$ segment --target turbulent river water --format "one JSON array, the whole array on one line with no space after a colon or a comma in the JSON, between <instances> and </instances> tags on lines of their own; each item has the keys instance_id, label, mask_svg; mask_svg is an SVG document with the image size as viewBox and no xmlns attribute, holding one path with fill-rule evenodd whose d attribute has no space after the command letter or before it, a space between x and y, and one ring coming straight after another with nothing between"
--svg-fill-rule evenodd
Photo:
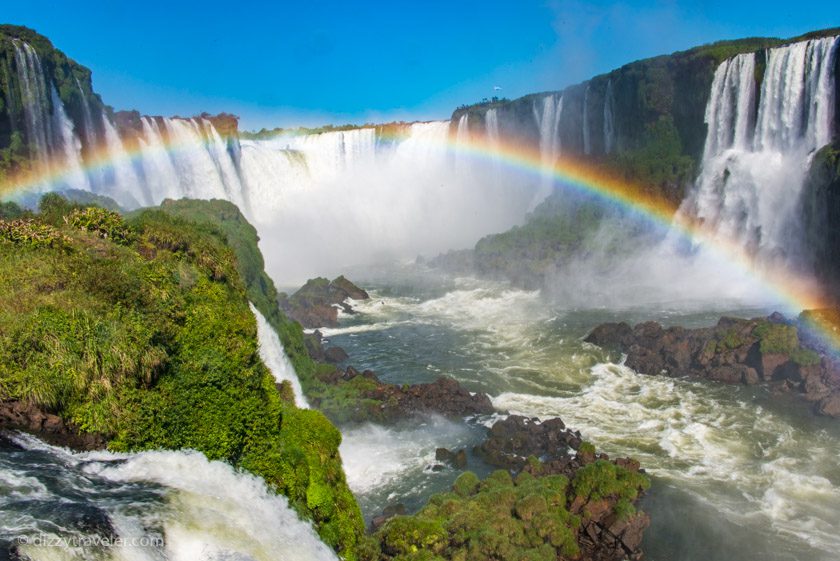
<instances>
[{"instance_id":1,"label":"turbulent river water","mask_svg":"<svg viewBox=\"0 0 840 561\"><path fill-rule=\"evenodd\" d=\"M544 418L558 416L608 454L636 456L655 481L642 506L654 516L643 547L651 561L728 560L836 560L840 545L840 427L835 421L815 417L796 399L772 397L765 389L715 384L706 381L648 376L635 373L582 339L597 323L622 319L632 322L653 319L664 323L697 326L713 324L723 314L752 317L769 312L760 308L728 308L706 303L702 308L659 306L623 310L570 310L545 303L538 293L513 289L506 285L465 278L446 279L413 271L404 275L369 275L363 284L373 289L371 301L355 303L357 314L342 317L339 328L322 330L332 343L346 348L355 367L371 368L391 383L429 382L443 373L456 378L471 390L487 392L498 410ZM368 425L347 432L341 449L350 482L368 518L389 504L404 503L411 509L420 505L431 493L448 487L458 474L453 470L431 471L436 446L470 447L479 441L491 418L455 423L433 418L424 424L386 429ZM483 471L478 461L470 457L471 469Z\"/></svg>"}]
</instances>

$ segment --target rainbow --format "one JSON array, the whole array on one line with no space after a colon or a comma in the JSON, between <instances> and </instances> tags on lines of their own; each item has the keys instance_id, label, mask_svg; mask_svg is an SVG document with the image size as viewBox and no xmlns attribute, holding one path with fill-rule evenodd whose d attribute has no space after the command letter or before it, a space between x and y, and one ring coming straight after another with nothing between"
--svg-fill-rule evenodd
<instances>
[{"instance_id":1,"label":"rainbow","mask_svg":"<svg viewBox=\"0 0 840 561\"><path fill-rule=\"evenodd\" d=\"M693 243L701 244L725 262L731 263L758 280L777 301L787 307L787 312L828 308L832 302L813 280L801 277L779 268L757 263L740 245L715 235L698 222L679 218L677 205L653 193L643 185L632 183L584 161L563 157L552 163L547 163L538 149L525 144L473 134L467 139L450 134L442 147L453 154L508 167L523 172L549 178L569 189L589 195L632 212L661 227L671 229ZM205 143L197 141L171 141L164 136L164 143L158 147L144 146L137 142L116 154L105 146L97 147L86 154L84 167L67 167L50 162L27 173L20 174L0 183L0 199L14 198L29 192L48 191L52 185L64 184L80 171L93 174L135 162L157 150L167 153L186 152L205 148ZM816 321L814 325L833 348L840 349L840 330L831 321ZM379 136L398 142L407 138L408 126L378 129Z\"/></svg>"}]
</instances>

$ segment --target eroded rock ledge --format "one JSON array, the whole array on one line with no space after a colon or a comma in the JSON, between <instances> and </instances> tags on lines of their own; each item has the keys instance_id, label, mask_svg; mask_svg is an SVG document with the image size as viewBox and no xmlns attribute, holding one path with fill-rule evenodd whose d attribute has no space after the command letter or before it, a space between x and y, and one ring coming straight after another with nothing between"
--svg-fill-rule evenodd
<instances>
[{"instance_id":1,"label":"eroded rock ledge","mask_svg":"<svg viewBox=\"0 0 840 561\"><path fill-rule=\"evenodd\" d=\"M780 392L795 392L812 404L817 414L840 418L840 365L836 359L801 337L796 325L776 313L766 318L744 319L723 317L715 327L694 329L675 327L666 328L655 322L642 323L632 327L625 323L607 323L597 326L584 340L609 349L615 349L627 354L626 365L641 373L674 377L693 376L731 384L766 384Z\"/></svg>"}]
</instances>

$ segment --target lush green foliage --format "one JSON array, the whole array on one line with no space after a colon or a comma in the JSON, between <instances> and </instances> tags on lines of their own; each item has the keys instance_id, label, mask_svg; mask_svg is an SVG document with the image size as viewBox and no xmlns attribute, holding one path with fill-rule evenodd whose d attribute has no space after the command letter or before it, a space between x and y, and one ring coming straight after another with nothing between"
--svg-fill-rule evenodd
<instances>
[{"instance_id":1,"label":"lush green foliage","mask_svg":"<svg viewBox=\"0 0 840 561\"><path fill-rule=\"evenodd\" d=\"M580 469L572 482L562 475L534 476L523 471L514 480L507 471L501 470L493 473L481 482L473 472L465 472L455 482L451 492L433 496L425 507L415 515L395 517L386 523L374 536L383 558L403 561L436 560L442 559L483 561L489 559L522 560L555 560L561 558L575 558L580 552L578 533L586 516L586 507L580 515L570 512L570 505L576 500L582 504L608 499L616 503L615 514L626 517L635 513L633 503L641 490L647 489L650 483L646 476L625 469L605 461L598 461Z\"/></svg>"},{"instance_id":2,"label":"lush green foliage","mask_svg":"<svg viewBox=\"0 0 840 561\"><path fill-rule=\"evenodd\" d=\"M338 451L340 433L317 411L299 410L280 393L257 351L256 325L234 251L215 227L191 222L156 209L140 212L125 220L102 209L81 211L52 197L42 206L58 226L50 226L36 219L25 223L66 239L66 249L43 243L0 243L0 397L26 400L50 409L84 430L105 433L113 450L193 448L262 476L268 484L289 497L291 503L302 515L313 520L322 538L352 560L364 530L360 512L345 481ZM129 229L133 236L113 235Z\"/></svg>"},{"instance_id":3,"label":"lush green foliage","mask_svg":"<svg viewBox=\"0 0 840 561\"><path fill-rule=\"evenodd\" d=\"M97 207L86 207L88 208L74 210L67 218L68 224L79 229L94 233L100 237L124 245L132 242L133 234L125 223L120 213Z\"/></svg>"}]
</instances>

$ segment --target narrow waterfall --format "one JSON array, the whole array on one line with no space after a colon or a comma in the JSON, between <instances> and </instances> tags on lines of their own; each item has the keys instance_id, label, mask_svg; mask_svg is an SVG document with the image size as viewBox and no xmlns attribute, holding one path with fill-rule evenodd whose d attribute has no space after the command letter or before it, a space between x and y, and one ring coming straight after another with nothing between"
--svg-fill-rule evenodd
<instances>
[{"instance_id":1,"label":"narrow waterfall","mask_svg":"<svg viewBox=\"0 0 840 561\"><path fill-rule=\"evenodd\" d=\"M551 94L545 96L540 100L534 102L533 111L539 133L539 143L541 162L545 169L549 169L561 152L561 144L559 134L559 126L563 108L563 96Z\"/></svg>"},{"instance_id":2,"label":"narrow waterfall","mask_svg":"<svg viewBox=\"0 0 840 561\"><path fill-rule=\"evenodd\" d=\"M582 114L582 129L584 153L586 155L591 155L592 151L592 144L590 120L589 106L590 104L590 84L587 83L584 94Z\"/></svg>"},{"instance_id":3,"label":"narrow waterfall","mask_svg":"<svg viewBox=\"0 0 840 561\"><path fill-rule=\"evenodd\" d=\"M605 154L611 154L615 147L615 135L614 108L615 100L612 80L610 79L607 84L604 103L604 124L603 128L604 142L604 150Z\"/></svg>"},{"instance_id":4,"label":"narrow waterfall","mask_svg":"<svg viewBox=\"0 0 840 561\"><path fill-rule=\"evenodd\" d=\"M30 144L34 146L36 154L42 165L46 165L51 152L53 136L50 99L40 60L36 52L29 44L16 40L13 42L15 50L15 59L22 86L22 98L27 138Z\"/></svg>"},{"instance_id":5,"label":"narrow waterfall","mask_svg":"<svg viewBox=\"0 0 840 561\"><path fill-rule=\"evenodd\" d=\"M833 37L803 41L769 50L760 92L756 95L756 60L753 54L738 55L721 63L715 73L706 112L708 128L701 171L692 192L683 204L681 214L699 220L714 234L724 239L736 241L749 251L764 259L786 262L801 249L801 227L798 216L798 204L807 169L814 151L830 141L832 134L835 88L834 66L840 39Z\"/></svg>"},{"instance_id":6,"label":"narrow waterfall","mask_svg":"<svg viewBox=\"0 0 840 561\"><path fill-rule=\"evenodd\" d=\"M486 133L488 141L493 148L498 148L500 141L500 133L498 115L498 110L494 108L487 111L485 118Z\"/></svg>"},{"instance_id":7,"label":"narrow waterfall","mask_svg":"<svg viewBox=\"0 0 840 561\"><path fill-rule=\"evenodd\" d=\"M303 408L309 408L309 404L303 393L301 385L295 370L285 351L277 333L255 306L250 303L250 308L256 319L260 357L272 373L278 383L287 381L291 384L297 406Z\"/></svg>"}]
</instances>

